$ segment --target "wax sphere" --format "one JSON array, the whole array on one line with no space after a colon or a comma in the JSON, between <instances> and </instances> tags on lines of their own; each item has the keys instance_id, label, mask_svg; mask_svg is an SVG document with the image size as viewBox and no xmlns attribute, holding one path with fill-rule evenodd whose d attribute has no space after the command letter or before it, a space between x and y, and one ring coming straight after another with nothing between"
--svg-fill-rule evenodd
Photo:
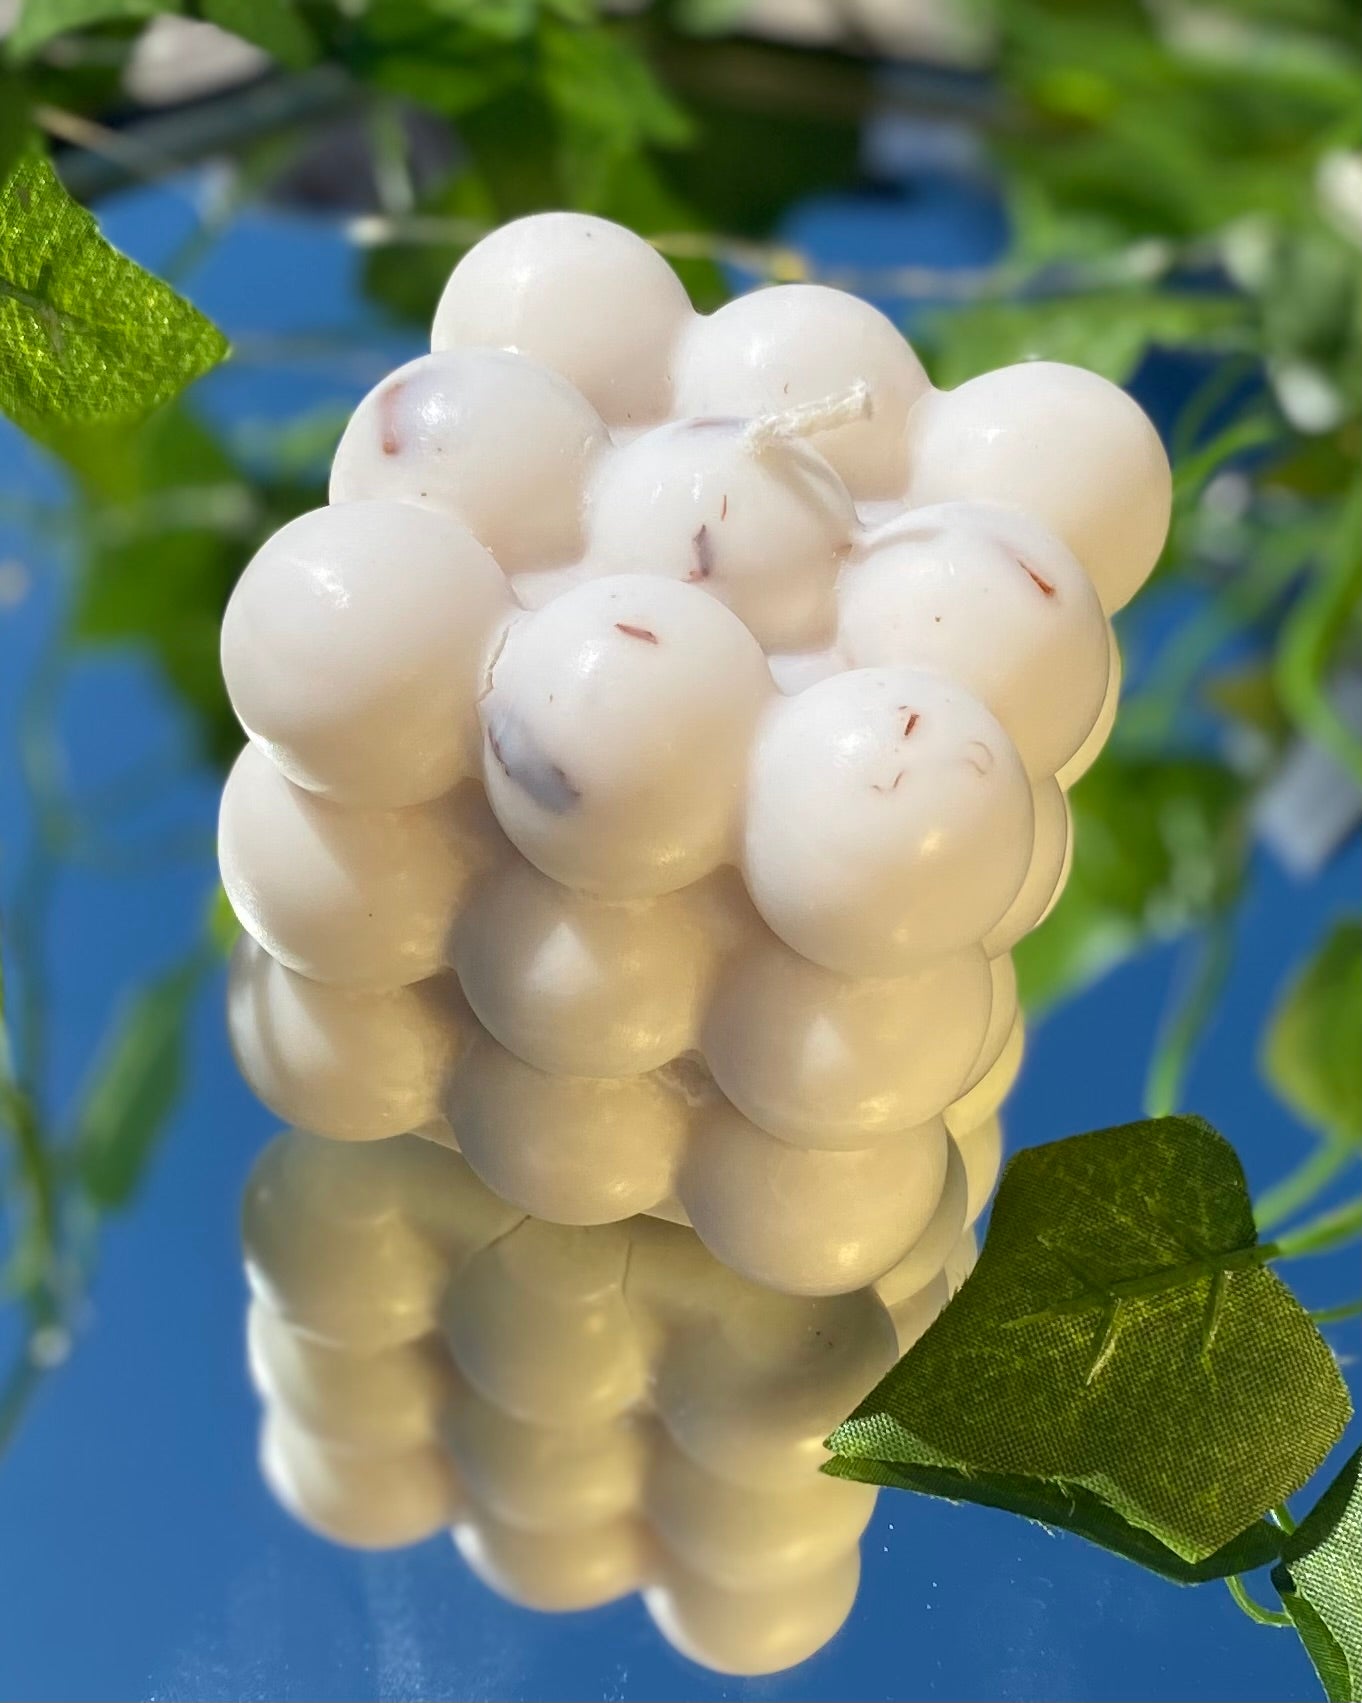
<instances>
[{"instance_id":1,"label":"wax sphere","mask_svg":"<svg viewBox=\"0 0 1362 1703\"><path fill-rule=\"evenodd\" d=\"M361 987L396 987L434 975L448 964L452 930L480 877L511 854L476 783L466 782L442 798L403 809L345 808L291 784L255 746L246 746L226 780L219 819L218 854L224 889L241 923L278 962L313 979Z\"/></svg>"},{"instance_id":2,"label":"wax sphere","mask_svg":"<svg viewBox=\"0 0 1362 1703\"><path fill-rule=\"evenodd\" d=\"M238 1064L256 1094L280 1117L304 1128L341 1139L372 1140L421 1129L439 1117L442 1085L468 1040L469 1017L453 976L437 977L411 986L378 991L343 989L305 979L272 960L254 940L244 936L234 951L228 981L228 1031Z\"/></svg>"},{"instance_id":3,"label":"wax sphere","mask_svg":"<svg viewBox=\"0 0 1362 1703\"><path fill-rule=\"evenodd\" d=\"M1006 1046L1018 1015L1018 995L1015 965L1010 953L1003 953L988 960L992 993L988 1024L983 1041L966 1078L962 1093L968 1093L992 1067Z\"/></svg>"},{"instance_id":4,"label":"wax sphere","mask_svg":"<svg viewBox=\"0 0 1362 1703\"><path fill-rule=\"evenodd\" d=\"M448 1525L458 1506L458 1492L445 1455L431 1443L405 1452L356 1455L354 1450L325 1443L290 1422L282 1413L271 1413L262 1428L260 1459L262 1473L273 1493L294 1518L321 1535L354 1548L380 1550L403 1548L424 1540Z\"/></svg>"},{"instance_id":5,"label":"wax sphere","mask_svg":"<svg viewBox=\"0 0 1362 1703\"><path fill-rule=\"evenodd\" d=\"M955 683L905 667L850 670L777 704L762 722L753 751L744 839L744 872L754 903L771 928L799 954L849 975L894 975L976 942L999 921L1019 891L1032 855L1032 794L1017 751L991 712Z\"/></svg>"},{"instance_id":6,"label":"wax sphere","mask_svg":"<svg viewBox=\"0 0 1362 1703\"><path fill-rule=\"evenodd\" d=\"M1042 920L1059 898L1072 861L1072 819L1067 799L1056 780L1048 778L1033 787L1034 836L1032 856L1023 884L1006 913L984 939L984 949L992 958L1008 952Z\"/></svg>"},{"instance_id":7,"label":"wax sphere","mask_svg":"<svg viewBox=\"0 0 1362 1703\"><path fill-rule=\"evenodd\" d=\"M634 1520L623 1518L593 1528L554 1533L528 1532L485 1515L455 1524L453 1536L461 1557L474 1574L498 1593L522 1606L552 1613L594 1608L639 1588L643 1574L645 1549L642 1530Z\"/></svg>"},{"instance_id":8,"label":"wax sphere","mask_svg":"<svg viewBox=\"0 0 1362 1703\"><path fill-rule=\"evenodd\" d=\"M952 1135L961 1137L995 1114L1016 1080L1024 1055L1024 1025L1019 1013L1014 1019L994 1060L945 1112L945 1122Z\"/></svg>"},{"instance_id":9,"label":"wax sphere","mask_svg":"<svg viewBox=\"0 0 1362 1703\"><path fill-rule=\"evenodd\" d=\"M609 443L605 426L589 402L560 374L525 357L493 349L455 349L413 360L382 381L359 405L340 440L331 471L330 498L334 505L362 499L389 499L449 513L475 534L507 574L573 559L581 550L583 502L588 474Z\"/></svg>"},{"instance_id":10,"label":"wax sphere","mask_svg":"<svg viewBox=\"0 0 1362 1703\"><path fill-rule=\"evenodd\" d=\"M608 221L579 213L541 213L505 224L474 246L455 267L437 307L432 336L435 351L471 346L501 348L527 355L558 371L576 387L612 426L640 425L662 417L671 407L673 348L693 314L685 290L667 262L637 235Z\"/></svg>"},{"instance_id":11,"label":"wax sphere","mask_svg":"<svg viewBox=\"0 0 1362 1703\"><path fill-rule=\"evenodd\" d=\"M679 1195L694 1227L710 1251L747 1278L793 1294L840 1294L870 1283L899 1260L930 1222L945 1183L948 1150L944 1126L938 1121L885 1138L864 1149L832 1151L796 1147L764 1132L730 1108L718 1107L698 1116L680 1176ZM754 1199L763 1202L761 1212L750 1211Z\"/></svg>"},{"instance_id":12,"label":"wax sphere","mask_svg":"<svg viewBox=\"0 0 1362 1703\"><path fill-rule=\"evenodd\" d=\"M639 574L589 582L514 625L490 672L490 688L478 704L484 731L483 773L491 805L506 834L543 873L562 883L609 898L632 898L676 890L713 870L734 852L747 745L760 708L774 692L760 647L736 616L697 587Z\"/></svg>"},{"instance_id":13,"label":"wax sphere","mask_svg":"<svg viewBox=\"0 0 1362 1703\"><path fill-rule=\"evenodd\" d=\"M972 1227L983 1211L997 1181L1002 1161L1003 1134L1000 1120L996 1113L953 1137L963 1160L967 1179L966 1226Z\"/></svg>"},{"instance_id":14,"label":"wax sphere","mask_svg":"<svg viewBox=\"0 0 1362 1703\"><path fill-rule=\"evenodd\" d=\"M527 1065L486 1036L478 1037L455 1074L446 1101L449 1120L469 1165L498 1195L545 1219L568 1224L601 1224L646 1211L670 1192L685 1134L685 1104L649 1075L616 1079L550 1076Z\"/></svg>"},{"instance_id":15,"label":"wax sphere","mask_svg":"<svg viewBox=\"0 0 1362 1703\"><path fill-rule=\"evenodd\" d=\"M1010 736L1033 779L1050 776L1078 750L1099 715L1107 685L1109 658L1106 620L1090 578L1062 542L1028 516L988 503L950 503L913 511L872 538L864 559L849 569L839 584L839 645L851 667L903 664L934 671L966 688L991 710Z\"/></svg>"},{"instance_id":16,"label":"wax sphere","mask_svg":"<svg viewBox=\"0 0 1362 1703\"><path fill-rule=\"evenodd\" d=\"M702 1041L705 1057L722 1091L746 1116L771 1133L812 1148L864 1147L885 1133L909 1128L938 1115L961 1089L986 1032L992 992L988 961L979 946L941 957L900 978L849 978L816 966L772 938L739 957L722 977L709 1010Z\"/></svg>"},{"instance_id":17,"label":"wax sphere","mask_svg":"<svg viewBox=\"0 0 1362 1703\"><path fill-rule=\"evenodd\" d=\"M1082 778L1101 754L1115 726L1122 683L1122 662L1119 647L1114 630L1109 628L1108 636L1110 661L1107 688L1096 720L1080 747L1055 775L1059 785L1067 792Z\"/></svg>"},{"instance_id":18,"label":"wax sphere","mask_svg":"<svg viewBox=\"0 0 1362 1703\"><path fill-rule=\"evenodd\" d=\"M287 1411L292 1420L318 1439L362 1450L392 1453L434 1443L443 1410L450 1397L452 1382L448 1357L432 1337L373 1350L317 1341L256 1300L248 1315L248 1360L254 1383L263 1400Z\"/></svg>"},{"instance_id":19,"label":"wax sphere","mask_svg":"<svg viewBox=\"0 0 1362 1703\"><path fill-rule=\"evenodd\" d=\"M661 1448L647 1481L643 1503L652 1529L665 1548L685 1566L720 1585L740 1591L756 1583L791 1582L820 1573L836 1558L855 1548L877 1501L875 1487L810 1472L795 1484L772 1489L720 1481L675 1448Z\"/></svg>"},{"instance_id":20,"label":"wax sphere","mask_svg":"<svg viewBox=\"0 0 1362 1703\"><path fill-rule=\"evenodd\" d=\"M969 1179L963 1151L953 1137L947 1142L947 1164L939 1200L933 1213L919 1236L877 1287L888 1304L895 1304L924 1291L940 1274L947 1258L968 1223Z\"/></svg>"},{"instance_id":21,"label":"wax sphere","mask_svg":"<svg viewBox=\"0 0 1362 1703\"><path fill-rule=\"evenodd\" d=\"M443 1433L469 1495L501 1524L533 1532L566 1532L592 1527L629 1515L640 1503L648 1453L643 1428L624 1419L594 1423L565 1423L556 1410L543 1413L538 1423L516 1418L468 1389L451 1402Z\"/></svg>"},{"instance_id":22,"label":"wax sphere","mask_svg":"<svg viewBox=\"0 0 1362 1703\"><path fill-rule=\"evenodd\" d=\"M795 648L828 641L834 624L834 581L856 535L856 518L849 492L821 455L805 442L787 439L758 450L744 420L707 417L668 423L642 435L601 464L591 486L588 515L588 563L593 573L650 573L698 584L733 610L765 648Z\"/></svg>"},{"instance_id":23,"label":"wax sphere","mask_svg":"<svg viewBox=\"0 0 1362 1703\"><path fill-rule=\"evenodd\" d=\"M511 606L497 563L469 532L452 518L405 504L377 500L316 510L291 521L262 546L240 577L222 620L222 666L234 710L251 737L291 781L341 802L388 807L424 802L477 771L477 697L485 655Z\"/></svg>"},{"instance_id":24,"label":"wax sphere","mask_svg":"<svg viewBox=\"0 0 1362 1703\"><path fill-rule=\"evenodd\" d=\"M694 1045L716 955L707 913L692 889L648 899L612 903L562 886L517 858L485 884L459 924L454 959L464 991L477 1018L504 1047L538 1070L569 1075L611 1077L638 1075L663 1064Z\"/></svg>"},{"instance_id":25,"label":"wax sphere","mask_svg":"<svg viewBox=\"0 0 1362 1703\"><path fill-rule=\"evenodd\" d=\"M908 427L909 502L916 507L961 498L1006 503L1034 516L1062 539L1090 574L1108 614L1124 606L1154 569L1168 531L1173 487L1168 459L1151 421L1128 394L1095 373L1057 362L1029 361L980 375L954 390L929 394L914 410Z\"/></svg>"},{"instance_id":26,"label":"wax sphere","mask_svg":"<svg viewBox=\"0 0 1362 1703\"><path fill-rule=\"evenodd\" d=\"M476 1253L444 1296L442 1326L460 1374L482 1399L525 1423L580 1428L615 1422L645 1400L650 1369L635 1321L621 1291L617 1267L614 1281L589 1294L547 1292L526 1281L523 1264L507 1246L520 1236L515 1229L503 1240ZM527 1226L533 1243L555 1227L531 1222ZM601 1230L576 1233L595 1241Z\"/></svg>"},{"instance_id":27,"label":"wax sphere","mask_svg":"<svg viewBox=\"0 0 1362 1703\"><path fill-rule=\"evenodd\" d=\"M834 468L857 500L900 496L908 478L904 430L911 408L930 389L924 370L903 335L883 314L858 298L819 284L780 285L739 297L691 327L679 358L676 401L679 414L751 417L774 414L866 387L869 410L864 418L812 434L810 442Z\"/></svg>"},{"instance_id":28,"label":"wax sphere","mask_svg":"<svg viewBox=\"0 0 1362 1703\"><path fill-rule=\"evenodd\" d=\"M664 1580L648 1587L644 1595L647 1611L669 1642L684 1654L712 1669L737 1675L765 1675L798 1665L824 1646L842 1626L851 1610L860 1581L859 1549L851 1548L818 1574L795 1582L785 1580L737 1592L724 1585L716 1585L676 1562L668 1568Z\"/></svg>"}]
</instances>

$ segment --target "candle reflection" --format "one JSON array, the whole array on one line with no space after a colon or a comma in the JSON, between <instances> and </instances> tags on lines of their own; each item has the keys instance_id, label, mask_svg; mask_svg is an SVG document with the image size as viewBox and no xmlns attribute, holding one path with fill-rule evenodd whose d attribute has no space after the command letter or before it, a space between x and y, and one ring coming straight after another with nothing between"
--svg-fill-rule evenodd
<instances>
[{"instance_id":1,"label":"candle reflection","mask_svg":"<svg viewBox=\"0 0 1362 1703\"><path fill-rule=\"evenodd\" d=\"M845 1621L858 1589L860 1536L874 1508L874 1489L821 1475L822 1439L932 1321L974 1261L973 1230L925 1239L871 1290L811 1299L761 1289L722 1265L687 1228L654 1217L572 1228L532 1219L491 1195L454 1151L414 1137L349 1145L294 1131L279 1136L259 1159L246 1193L243 1234L250 1288L249 1357L262 1402L261 1469L280 1502L304 1524L344 1546L401 1548L449 1527L462 1560L495 1591L524 1607L559 1612L587 1608L638 1591L664 1638L707 1667L745 1675L778 1671L813 1655ZM951 1147L952 1184L975 1213L997 1174L996 1123Z\"/></svg>"}]
</instances>

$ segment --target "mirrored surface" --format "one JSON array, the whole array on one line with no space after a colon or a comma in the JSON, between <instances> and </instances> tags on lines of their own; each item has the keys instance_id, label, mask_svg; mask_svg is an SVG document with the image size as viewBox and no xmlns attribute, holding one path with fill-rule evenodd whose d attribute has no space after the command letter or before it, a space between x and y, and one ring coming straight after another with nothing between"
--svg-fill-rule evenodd
<instances>
[{"instance_id":1,"label":"mirrored surface","mask_svg":"<svg viewBox=\"0 0 1362 1703\"><path fill-rule=\"evenodd\" d=\"M251 1372L263 1405L260 1467L280 1503L303 1524L348 1548L397 1550L446 1530L471 1573L508 1602L556 1613L580 1612L639 1592L650 1620L671 1647L717 1673L762 1675L794 1666L825 1646L849 1614L860 1577L860 1541L877 1499L873 1488L821 1475L822 1440L932 1321L974 1261L974 1240L966 1231L934 1271L923 1258L890 1273L877 1288L824 1299L783 1296L737 1277L706 1251L691 1229L650 1217L594 1227L554 1226L504 1206L451 1151L408 1136L363 1146L286 1132L258 1160L246 1193L243 1240L252 1299L247 1328Z\"/></svg>"}]
</instances>

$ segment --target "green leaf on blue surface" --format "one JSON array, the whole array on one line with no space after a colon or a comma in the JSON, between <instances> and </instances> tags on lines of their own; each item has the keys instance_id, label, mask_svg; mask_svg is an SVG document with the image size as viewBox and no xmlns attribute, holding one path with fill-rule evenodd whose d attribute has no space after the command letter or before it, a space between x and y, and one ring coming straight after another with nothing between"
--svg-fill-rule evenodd
<instances>
[{"instance_id":1,"label":"green leaf on blue surface","mask_svg":"<svg viewBox=\"0 0 1362 1703\"><path fill-rule=\"evenodd\" d=\"M945 1312L828 1441L840 1470L875 1482L902 1483L944 1473L944 1492L1054 1521L1129 1555L1132 1530L1176 1564L1239 1571L1267 1540L1254 1532L1267 1510L1301 1487L1340 1437L1352 1409L1330 1351L1291 1292L1264 1266L1242 1170L1232 1148L1202 1119L1174 1116L1100 1131L1022 1151L1006 1167L977 1269Z\"/></svg>"},{"instance_id":2,"label":"green leaf on blue surface","mask_svg":"<svg viewBox=\"0 0 1362 1703\"><path fill-rule=\"evenodd\" d=\"M1316 1669L1330 1703L1356 1703L1362 1696L1362 1449L1352 1455L1319 1502L1284 1543L1281 1561L1272 1578Z\"/></svg>"},{"instance_id":3,"label":"green leaf on blue surface","mask_svg":"<svg viewBox=\"0 0 1362 1703\"><path fill-rule=\"evenodd\" d=\"M142 417L219 362L227 352L227 340L212 323L163 283L105 242L92 216L66 194L47 159L31 146L17 153L0 188L0 409L31 434L51 440L63 427L120 424Z\"/></svg>"},{"instance_id":4,"label":"green leaf on blue surface","mask_svg":"<svg viewBox=\"0 0 1362 1703\"><path fill-rule=\"evenodd\" d=\"M1362 1144L1362 946L1362 917L1339 920L1287 989L1271 1017L1263 1048L1263 1068L1276 1093L1302 1118L1332 1139Z\"/></svg>"}]
</instances>

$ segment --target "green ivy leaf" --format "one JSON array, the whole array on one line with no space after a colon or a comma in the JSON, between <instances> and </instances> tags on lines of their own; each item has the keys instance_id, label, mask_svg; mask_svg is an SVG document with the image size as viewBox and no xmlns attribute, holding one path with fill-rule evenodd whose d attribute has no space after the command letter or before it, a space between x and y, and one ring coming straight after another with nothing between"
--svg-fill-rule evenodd
<instances>
[{"instance_id":1,"label":"green ivy leaf","mask_svg":"<svg viewBox=\"0 0 1362 1703\"><path fill-rule=\"evenodd\" d=\"M49 41L61 35L97 24L148 19L160 13L179 11L179 0L26 0L7 44L12 58L18 62L29 58Z\"/></svg>"},{"instance_id":2,"label":"green ivy leaf","mask_svg":"<svg viewBox=\"0 0 1362 1703\"><path fill-rule=\"evenodd\" d=\"M1339 921L1287 990L1270 1019L1263 1050L1263 1069L1276 1092L1302 1119L1318 1127L1332 1139L1362 1144L1362 1050L1357 1043L1362 1030L1362 921L1362 917Z\"/></svg>"},{"instance_id":3,"label":"green ivy leaf","mask_svg":"<svg viewBox=\"0 0 1362 1703\"><path fill-rule=\"evenodd\" d=\"M1267 1510L1301 1486L1339 1438L1350 1414L1349 1396L1329 1350L1292 1294L1263 1264L1242 1169L1232 1148L1200 1118L1174 1117L1121 1126L1022 1151L1006 1167L979 1265L952 1304L832 1437L828 1448L876 1482L893 1482L904 1470L945 1469L955 1495L1029 1512L1042 1505L1051 1519L1129 1554L1122 1528L1134 1528L1186 1563L1203 1564L1224 1550L1240 1566L1237 1547Z\"/></svg>"},{"instance_id":4,"label":"green ivy leaf","mask_svg":"<svg viewBox=\"0 0 1362 1703\"><path fill-rule=\"evenodd\" d=\"M1284 1543L1281 1564L1273 1571L1273 1581L1313 1662L1330 1703L1355 1703L1362 1695L1362 1451L1353 1454L1314 1509Z\"/></svg>"},{"instance_id":5,"label":"green ivy leaf","mask_svg":"<svg viewBox=\"0 0 1362 1703\"><path fill-rule=\"evenodd\" d=\"M122 1206L137 1188L182 1089L185 1069L185 1030L191 999L204 973L204 960L197 955L138 993L116 1018L77 1122L74 1149L78 1174L88 1196L102 1209Z\"/></svg>"},{"instance_id":6,"label":"green ivy leaf","mask_svg":"<svg viewBox=\"0 0 1362 1703\"><path fill-rule=\"evenodd\" d=\"M941 1467L905 1464L893 1461L836 1455L822 1469L832 1476L926 1494L954 1501L967 1501L1017 1514L1044 1525L1069 1530L1178 1584L1193 1584L1250 1571L1274 1561L1281 1552L1282 1532L1268 1520L1258 1520L1228 1543L1198 1562L1188 1561L1154 1536L1122 1519L1102 1498L1074 1484L1045 1482L1014 1475L992 1474L982 1477Z\"/></svg>"},{"instance_id":7,"label":"green ivy leaf","mask_svg":"<svg viewBox=\"0 0 1362 1703\"><path fill-rule=\"evenodd\" d=\"M168 287L105 242L91 215L66 194L47 159L31 148L16 156L0 189L0 408L31 434L49 438L64 425L125 422L144 415L219 362L227 352L227 340L213 324Z\"/></svg>"}]
</instances>

